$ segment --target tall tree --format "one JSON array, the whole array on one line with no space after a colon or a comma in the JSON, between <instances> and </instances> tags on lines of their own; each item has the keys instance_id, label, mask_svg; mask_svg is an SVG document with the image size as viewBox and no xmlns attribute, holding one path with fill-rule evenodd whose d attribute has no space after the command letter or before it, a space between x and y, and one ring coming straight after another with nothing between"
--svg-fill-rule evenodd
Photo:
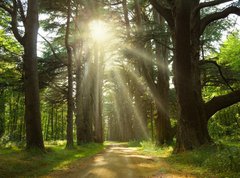
<instances>
[{"instance_id":1,"label":"tall tree","mask_svg":"<svg viewBox=\"0 0 240 178\"><path fill-rule=\"evenodd\" d=\"M200 12L202 8L210 7L228 2L235 2L232 0L217 0L200 3L200 0L181 0L171 1L167 0L162 2L155 0L150 0L151 3L156 9L166 20L172 32L173 38L175 42L174 74L175 85L177 93L177 96L180 108L180 114L178 124L177 145L175 150L178 152L195 148L210 141L207 128L207 122L210 117L219 110L240 101L240 95L239 97L240 90L235 91L226 95L215 97L206 103L202 100L201 88L199 64L200 38L206 27L211 23L215 21L226 17L230 14L235 14L240 15L240 10L234 3L221 11L209 14L202 18L200 16Z\"/></svg>"},{"instance_id":2,"label":"tall tree","mask_svg":"<svg viewBox=\"0 0 240 178\"><path fill-rule=\"evenodd\" d=\"M73 72L72 61L72 48L69 42L70 30L71 11L71 0L68 0L67 3L67 19L65 39L65 44L67 51L68 62L67 66L68 76L68 84L67 103L67 143L66 147L68 148L72 148L73 146L73 109L74 105L73 96L73 77L72 70Z\"/></svg>"},{"instance_id":3,"label":"tall tree","mask_svg":"<svg viewBox=\"0 0 240 178\"><path fill-rule=\"evenodd\" d=\"M22 1L18 0L6 1L0 0L0 7L9 13L11 17L11 28L14 35L18 42L23 46L24 50L23 60L24 78L25 102L25 109L26 131L26 145L27 149L34 148L38 148L44 151L44 146L42 133L41 122L40 104L39 93L39 84L37 66L37 37L39 24L38 23L38 0L28 0L26 6L24 6ZM23 24L24 28L24 34L19 28L19 18Z\"/></svg>"},{"instance_id":4,"label":"tall tree","mask_svg":"<svg viewBox=\"0 0 240 178\"><path fill-rule=\"evenodd\" d=\"M169 71L168 66L169 50L166 45L169 45L169 40L168 29L166 26L165 21L162 16L157 15L159 14L154 14L155 21L165 33L165 34L161 39L161 40L163 44L159 44L159 43L156 39L156 48L157 68L158 66L157 75L157 82L156 86L154 86L158 92L158 93L155 97L157 109L156 130L156 144L158 145L162 145L166 143L170 143L172 141L171 132L171 127L169 113L169 106L168 108L169 102Z\"/></svg>"}]
</instances>

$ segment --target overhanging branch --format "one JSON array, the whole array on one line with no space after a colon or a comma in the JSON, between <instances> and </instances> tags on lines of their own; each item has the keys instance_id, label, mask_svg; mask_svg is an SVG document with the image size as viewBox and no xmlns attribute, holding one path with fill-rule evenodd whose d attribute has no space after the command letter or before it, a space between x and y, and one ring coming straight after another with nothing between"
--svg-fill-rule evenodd
<instances>
[{"instance_id":1,"label":"overhanging branch","mask_svg":"<svg viewBox=\"0 0 240 178\"><path fill-rule=\"evenodd\" d=\"M228 94L215 97L214 96L211 100L206 103L205 104L205 110L206 116L208 119L218 111L225 108L230 106L236 103L240 102L240 89L238 90L237 90Z\"/></svg>"},{"instance_id":2,"label":"overhanging branch","mask_svg":"<svg viewBox=\"0 0 240 178\"><path fill-rule=\"evenodd\" d=\"M208 15L201 20L201 26L200 30L201 34L203 33L208 24L209 24L217 20L225 18L230 14L233 14L240 15L240 8L234 6L230 6L232 7L229 7L220 12L218 12Z\"/></svg>"},{"instance_id":3,"label":"overhanging branch","mask_svg":"<svg viewBox=\"0 0 240 178\"><path fill-rule=\"evenodd\" d=\"M224 3L229 2L234 0L215 0L213 1L200 3L195 10L196 11L198 11L202 9L203 8L214 6Z\"/></svg>"},{"instance_id":4,"label":"overhanging branch","mask_svg":"<svg viewBox=\"0 0 240 178\"><path fill-rule=\"evenodd\" d=\"M49 46L54 56L57 60L61 60L56 53L52 45L45 37L38 33L38 34Z\"/></svg>"},{"instance_id":5,"label":"overhanging branch","mask_svg":"<svg viewBox=\"0 0 240 178\"><path fill-rule=\"evenodd\" d=\"M20 34L18 28L18 16L17 11L18 9L16 1L13 1L13 6L11 6L11 5L7 3L2 0L0 0L0 8L1 8L8 13L11 17L11 29L15 37L20 44L23 45L23 38Z\"/></svg>"},{"instance_id":6,"label":"overhanging branch","mask_svg":"<svg viewBox=\"0 0 240 178\"><path fill-rule=\"evenodd\" d=\"M222 72L221 68L217 63L216 61L215 61L204 60L199 62L200 64L204 64L208 63L213 64L218 68L219 73L223 80L231 91L235 91L233 89L228 82L228 81L224 76Z\"/></svg>"}]
</instances>

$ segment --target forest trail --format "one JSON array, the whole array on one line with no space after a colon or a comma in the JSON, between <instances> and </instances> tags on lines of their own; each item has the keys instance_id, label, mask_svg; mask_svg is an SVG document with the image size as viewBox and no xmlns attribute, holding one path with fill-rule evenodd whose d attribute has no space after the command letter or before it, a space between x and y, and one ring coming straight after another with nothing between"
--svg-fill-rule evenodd
<instances>
[{"instance_id":1,"label":"forest trail","mask_svg":"<svg viewBox=\"0 0 240 178\"><path fill-rule=\"evenodd\" d=\"M68 168L70 169L56 171L45 177L46 178L52 177L65 178L137 178L141 177L141 178L145 177L164 178L181 178L185 177L189 178L193 176L188 176L180 174L166 173L161 173L160 171L162 167L169 167L166 163L159 159L154 157L142 155L138 153L136 148L132 148L126 147L122 144L112 144L103 152L98 154L95 156L86 160L80 160L75 163Z\"/></svg>"}]
</instances>

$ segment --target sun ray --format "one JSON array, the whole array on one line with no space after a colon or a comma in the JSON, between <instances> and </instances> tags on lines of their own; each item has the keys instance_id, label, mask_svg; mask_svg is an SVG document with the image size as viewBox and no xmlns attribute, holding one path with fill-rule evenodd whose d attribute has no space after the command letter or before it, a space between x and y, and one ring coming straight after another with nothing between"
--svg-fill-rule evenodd
<instances>
[{"instance_id":1,"label":"sun ray","mask_svg":"<svg viewBox=\"0 0 240 178\"><path fill-rule=\"evenodd\" d=\"M145 80L139 80L139 77L135 72L131 71L129 66L125 66L128 70L132 80L134 80L137 87L140 88L146 88L147 85ZM158 100L150 90L148 86L148 89L145 90L147 93L155 103L162 111L163 112L165 112L166 114L166 112L163 107L161 102L159 98Z\"/></svg>"},{"instance_id":2,"label":"sun ray","mask_svg":"<svg viewBox=\"0 0 240 178\"><path fill-rule=\"evenodd\" d=\"M131 99L130 95L128 94L130 93L129 89L126 85L123 78L122 77L117 71L114 71L114 75L115 75L118 82L121 86L121 88L123 91L124 97L127 101L127 103L132 103L130 104L129 105L133 111L133 112L136 117L135 117L139 123L140 128L143 133L144 133L144 137L147 138L148 138L148 134L146 130L143 125L144 125L142 120L141 117L139 108L138 108L132 104L134 102Z\"/></svg>"}]
</instances>

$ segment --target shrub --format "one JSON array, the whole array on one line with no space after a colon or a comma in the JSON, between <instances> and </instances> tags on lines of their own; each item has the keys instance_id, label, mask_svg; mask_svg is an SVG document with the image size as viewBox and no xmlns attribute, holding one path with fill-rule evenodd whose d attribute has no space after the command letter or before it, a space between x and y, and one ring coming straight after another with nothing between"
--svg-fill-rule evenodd
<instances>
[{"instance_id":1,"label":"shrub","mask_svg":"<svg viewBox=\"0 0 240 178\"><path fill-rule=\"evenodd\" d=\"M240 149L239 147L235 147L231 146L233 147L229 147L221 148L223 149L216 152L216 153L212 155L204 162L204 166L205 166L215 172L238 172L240 167Z\"/></svg>"}]
</instances>

